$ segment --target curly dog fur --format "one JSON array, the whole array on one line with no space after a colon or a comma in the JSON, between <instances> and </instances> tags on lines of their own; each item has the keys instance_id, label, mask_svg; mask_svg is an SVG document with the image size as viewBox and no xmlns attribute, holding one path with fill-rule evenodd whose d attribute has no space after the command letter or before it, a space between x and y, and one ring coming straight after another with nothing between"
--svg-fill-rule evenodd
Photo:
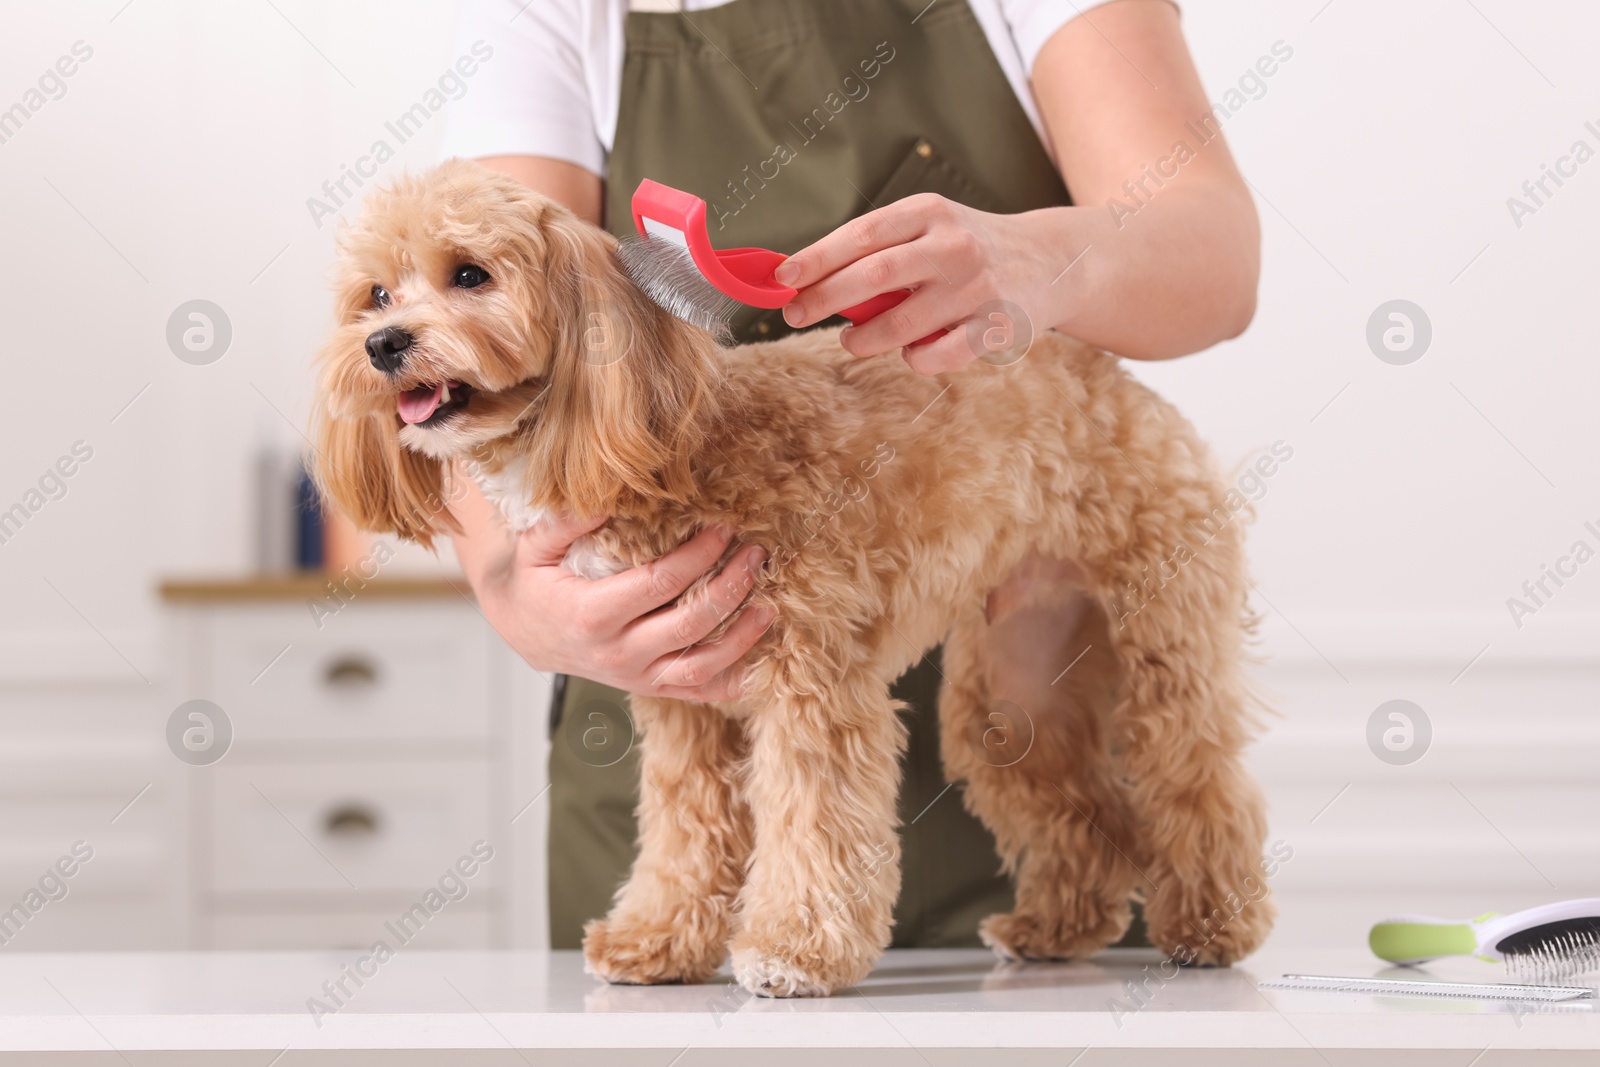
<instances>
[{"instance_id":1,"label":"curly dog fur","mask_svg":"<svg viewBox=\"0 0 1600 1067\"><path fill-rule=\"evenodd\" d=\"M642 752L639 855L607 918L588 924L584 949L592 972L618 983L703 982L728 958L745 988L767 996L823 995L862 980L887 945L898 887L896 800L904 729L888 686L934 644L946 643L940 710L945 771L995 837L1016 886L1016 910L987 918L980 932L1001 956L1026 959L1086 957L1120 937L1140 896L1153 942L1183 963L1226 964L1251 952L1270 931L1272 906L1257 897L1265 825L1261 795L1240 764L1252 728L1241 668L1249 622L1239 509L1190 425L1108 355L1051 332L1015 362L982 361L938 378L920 377L897 358L852 359L829 329L731 350L651 304L617 267L614 239L510 179L460 161L378 192L342 237L336 331L320 357L317 473L326 493L362 526L427 542L454 523L442 502L452 468L475 476L515 529L555 510L612 518L573 547L568 564L593 577L657 558L708 524L732 528L771 556L752 598L775 607L777 620L749 655L745 695L719 707L639 696L632 701ZM400 366L380 371L367 339L392 326L411 339ZM1098 709L1085 690L1115 686L1115 700ZM483 283L459 285L461 264L483 268ZM1051 684L1080 655L1068 684ZM396 403L421 396L402 420Z\"/></svg>"}]
</instances>

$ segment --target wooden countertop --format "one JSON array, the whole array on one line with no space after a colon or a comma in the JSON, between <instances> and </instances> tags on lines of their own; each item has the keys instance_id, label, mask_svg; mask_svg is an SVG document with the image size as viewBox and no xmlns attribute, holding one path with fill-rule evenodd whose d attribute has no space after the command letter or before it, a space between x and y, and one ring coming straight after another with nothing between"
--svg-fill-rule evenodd
<instances>
[{"instance_id":1,"label":"wooden countertop","mask_svg":"<svg viewBox=\"0 0 1600 1067\"><path fill-rule=\"evenodd\" d=\"M160 596L168 602L213 602L320 599L328 593L328 585L336 576L319 572L314 573L213 578L177 579L162 582L158 587ZM453 579L431 578L380 577L361 583L359 578L348 578L362 598L439 598L472 597L472 591L465 578L457 576Z\"/></svg>"}]
</instances>

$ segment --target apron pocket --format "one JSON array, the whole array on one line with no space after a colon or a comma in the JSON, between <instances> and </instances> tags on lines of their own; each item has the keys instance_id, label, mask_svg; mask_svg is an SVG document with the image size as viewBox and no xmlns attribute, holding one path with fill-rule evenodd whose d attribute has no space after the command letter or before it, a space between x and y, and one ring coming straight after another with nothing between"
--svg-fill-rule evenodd
<instances>
[{"instance_id":1,"label":"apron pocket","mask_svg":"<svg viewBox=\"0 0 1600 1067\"><path fill-rule=\"evenodd\" d=\"M996 199L966 175L953 161L926 138L919 138L874 196L872 202L881 208L900 199L919 193L935 193L974 209L994 213L1002 212L1002 208Z\"/></svg>"}]
</instances>

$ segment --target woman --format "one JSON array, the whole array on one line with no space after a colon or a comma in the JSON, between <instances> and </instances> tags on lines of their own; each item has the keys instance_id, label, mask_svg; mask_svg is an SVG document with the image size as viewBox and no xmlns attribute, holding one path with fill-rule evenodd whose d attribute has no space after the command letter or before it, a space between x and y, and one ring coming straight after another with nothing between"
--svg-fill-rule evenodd
<instances>
[{"instance_id":1,"label":"woman","mask_svg":"<svg viewBox=\"0 0 1600 1067\"><path fill-rule=\"evenodd\" d=\"M1183 40L1176 6L1159 0L687 0L467 0L460 33L463 50L480 39L494 50L453 112L446 150L507 173L621 236L632 233L629 197L645 176L706 198L714 245L797 249L778 277L801 292L783 312L745 311L733 323L741 342L810 327L879 292L913 289L901 307L843 333L843 345L860 358L903 358L924 375L954 371L984 352L968 342L968 321L1012 331L1056 329L1129 358L1165 360L1240 334L1254 314L1260 238L1253 203L1220 135L1200 143L1185 123L1202 123L1211 110ZM732 531L706 530L657 563L595 582L559 568L568 545L607 517L560 517L512 541L476 492L456 506L458 554L491 623L534 667L572 677L554 709L550 845L552 946L578 947L583 921L602 915L631 861L637 781L624 691L723 701L739 693L739 660L772 619L749 611L716 641L697 645L746 594L763 555L752 545L729 566L735 581L710 583L709 601L667 607L719 558ZM988 833L947 791L937 757L936 655L903 677L896 693L914 707L901 803L904 887L896 916L896 946L973 945L979 919L1012 906ZM1038 656L1029 633L1078 631L1088 646L1104 618L1083 604L1017 628L1009 672L1018 688L1044 691L1063 667ZM1022 572L990 599L997 620L1029 580ZM943 327L952 331L932 345L905 347ZM1107 693L1075 692L1067 703L1106 700Z\"/></svg>"}]
</instances>

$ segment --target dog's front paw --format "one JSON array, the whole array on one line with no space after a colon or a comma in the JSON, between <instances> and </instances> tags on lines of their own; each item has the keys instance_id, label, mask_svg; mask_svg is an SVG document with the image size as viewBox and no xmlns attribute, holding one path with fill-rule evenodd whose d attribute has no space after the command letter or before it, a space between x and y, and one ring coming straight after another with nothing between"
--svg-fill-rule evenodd
<instances>
[{"instance_id":1,"label":"dog's front paw","mask_svg":"<svg viewBox=\"0 0 1600 1067\"><path fill-rule=\"evenodd\" d=\"M1264 942L1272 928L1276 910L1269 897L1248 898L1232 894L1202 894L1184 901L1177 907L1164 906L1159 890L1146 905L1145 914L1151 942L1181 964L1199 966L1227 966L1248 956Z\"/></svg>"},{"instance_id":2,"label":"dog's front paw","mask_svg":"<svg viewBox=\"0 0 1600 1067\"><path fill-rule=\"evenodd\" d=\"M1003 960L1058 960L1086 958L1118 940L1126 930L1131 920L1131 909L1125 900L1112 907L1102 907L1096 902L1086 915L1073 914L1071 908L1053 916L1021 911L991 915L980 923L979 934L982 941Z\"/></svg>"},{"instance_id":3,"label":"dog's front paw","mask_svg":"<svg viewBox=\"0 0 1600 1067\"><path fill-rule=\"evenodd\" d=\"M795 948L775 938L763 938L750 934L742 934L733 942L732 965L735 978L744 989L756 995L775 998L825 996L861 981L871 970L878 955L876 951L827 953L807 948Z\"/></svg>"},{"instance_id":4,"label":"dog's front paw","mask_svg":"<svg viewBox=\"0 0 1600 1067\"><path fill-rule=\"evenodd\" d=\"M586 970L610 983L636 985L704 982L715 972L726 953L721 943L707 944L691 928L635 919L611 917L586 923L583 944Z\"/></svg>"}]
</instances>

